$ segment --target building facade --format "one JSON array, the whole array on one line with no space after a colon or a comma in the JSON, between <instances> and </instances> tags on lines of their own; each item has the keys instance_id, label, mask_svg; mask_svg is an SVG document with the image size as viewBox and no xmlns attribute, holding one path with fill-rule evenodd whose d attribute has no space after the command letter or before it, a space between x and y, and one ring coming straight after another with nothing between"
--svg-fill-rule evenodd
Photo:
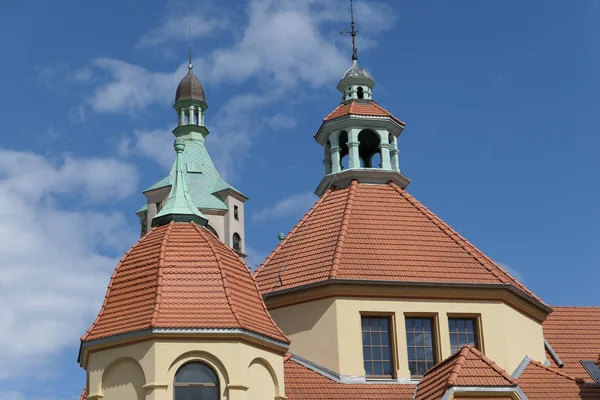
<instances>
[{"instance_id":1,"label":"building facade","mask_svg":"<svg viewBox=\"0 0 600 400\"><path fill-rule=\"evenodd\" d=\"M204 146L208 130L204 125L205 94L191 66L176 91L175 163L169 175L144 192L148 202L139 212L142 236L116 267L99 316L82 338L79 361L88 374L82 398L93 400L132 400L397 399L600 399L598 356L600 352L600 308L551 307L407 192L410 180L401 173L399 139L406 124L375 102L375 80L355 59L338 84L342 102L325 118L314 139L322 147L324 175L315 191L319 199L252 275L243 261L244 226L243 207L247 198L220 178Z\"/></svg>"}]
</instances>

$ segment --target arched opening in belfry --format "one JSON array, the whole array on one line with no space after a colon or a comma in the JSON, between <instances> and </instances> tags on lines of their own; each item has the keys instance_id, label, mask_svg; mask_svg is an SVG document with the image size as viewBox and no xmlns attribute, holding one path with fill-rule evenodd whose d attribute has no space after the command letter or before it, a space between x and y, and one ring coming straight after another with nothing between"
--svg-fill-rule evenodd
<instances>
[{"instance_id":1,"label":"arched opening in belfry","mask_svg":"<svg viewBox=\"0 0 600 400\"><path fill-rule=\"evenodd\" d=\"M381 162L380 147L380 138L378 134L374 131L365 129L359 133L358 137L359 145L359 155L362 160L364 160L363 168L378 168ZM375 165L372 164L373 159L375 154L379 154L378 158L379 164Z\"/></svg>"},{"instance_id":2,"label":"arched opening in belfry","mask_svg":"<svg viewBox=\"0 0 600 400\"><path fill-rule=\"evenodd\" d=\"M358 87L357 92L357 96L359 99L363 99L364 97L364 91L363 87Z\"/></svg>"},{"instance_id":3,"label":"arched opening in belfry","mask_svg":"<svg viewBox=\"0 0 600 400\"><path fill-rule=\"evenodd\" d=\"M232 246L234 250L242 252L241 243L241 237L238 233L234 233L232 237Z\"/></svg>"},{"instance_id":4,"label":"arched opening in belfry","mask_svg":"<svg viewBox=\"0 0 600 400\"><path fill-rule=\"evenodd\" d=\"M380 152L374 154L373 155L371 159L370 164L372 168L380 168L382 167L381 162L381 156Z\"/></svg>"},{"instance_id":5,"label":"arched opening in belfry","mask_svg":"<svg viewBox=\"0 0 600 400\"><path fill-rule=\"evenodd\" d=\"M349 168L349 151L347 143L348 141L348 135L347 131L340 131L338 138L338 141L340 149L340 160L341 170L345 170Z\"/></svg>"}]
</instances>

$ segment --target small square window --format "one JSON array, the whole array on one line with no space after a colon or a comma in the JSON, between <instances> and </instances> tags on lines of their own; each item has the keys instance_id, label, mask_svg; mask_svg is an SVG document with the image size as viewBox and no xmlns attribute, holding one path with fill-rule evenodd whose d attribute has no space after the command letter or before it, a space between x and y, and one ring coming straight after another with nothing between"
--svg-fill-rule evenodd
<instances>
[{"instance_id":1,"label":"small square window","mask_svg":"<svg viewBox=\"0 0 600 400\"><path fill-rule=\"evenodd\" d=\"M477 326L477 318L448 318L451 350L452 354L457 353L464 345L471 345L481 350L479 344Z\"/></svg>"},{"instance_id":2,"label":"small square window","mask_svg":"<svg viewBox=\"0 0 600 400\"><path fill-rule=\"evenodd\" d=\"M411 317L406 317L405 319L407 342L407 348L409 368L412 377L422 377L426 371L434 366L436 361L434 323L433 318Z\"/></svg>"},{"instance_id":3,"label":"small square window","mask_svg":"<svg viewBox=\"0 0 600 400\"><path fill-rule=\"evenodd\" d=\"M391 343L392 338L390 317L366 316L361 316L364 367L367 377L374 378L392 378L394 374L393 365L393 353Z\"/></svg>"}]
</instances>

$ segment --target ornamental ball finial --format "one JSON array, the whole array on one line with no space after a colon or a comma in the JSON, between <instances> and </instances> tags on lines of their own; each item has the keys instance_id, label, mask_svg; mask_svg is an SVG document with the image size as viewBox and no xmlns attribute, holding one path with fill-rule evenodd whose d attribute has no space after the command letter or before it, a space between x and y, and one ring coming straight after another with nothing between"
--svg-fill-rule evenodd
<instances>
[{"instance_id":1,"label":"ornamental ball finial","mask_svg":"<svg viewBox=\"0 0 600 400\"><path fill-rule=\"evenodd\" d=\"M285 236L284 233L280 232L279 234L278 232L278 237L279 241L280 241L284 240Z\"/></svg>"},{"instance_id":2,"label":"ornamental ball finial","mask_svg":"<svg viewBox=\"0 0 600 400\"><path fill-rule=\"evenodd\" d=\"M175 139L174 146L175 150L177 153L181 153L184 151L185 147L184 139L180 137L179 137Z\"/></svg>"}]
</instances>

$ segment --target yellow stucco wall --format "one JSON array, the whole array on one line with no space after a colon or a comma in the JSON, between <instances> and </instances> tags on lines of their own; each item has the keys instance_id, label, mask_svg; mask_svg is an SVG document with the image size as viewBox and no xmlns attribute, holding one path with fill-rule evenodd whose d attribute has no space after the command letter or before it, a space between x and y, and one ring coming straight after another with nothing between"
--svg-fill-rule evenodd
<instances>
[{"instance_id":1,"label":"yellow stucco wall","mask_svg":"<svg viewBox=\"0 0 600 400\"><path fill-rule=\"evenodd\" d=\"M291 340L289 351L334 371L339 371L340 359L338 340L338 319L336 313L336 303L334 299L323 299L292 306L269 310L272 317L278 325Z\"/></svg>"},{"instance_id":2,"label":"yellow stucco wall","mask_svg":"<svg viewBox=\"0 0 600 400\"><path fill-rule=\"evenodd\" d=\"M475 314L480 316L482 329L483 347L485 354L511 374L526 355L535 360L543 362L545 358L542 327L539 323L501 302L463 301L439 301L392 299L360 299L339 298L314 301L270 310L271 314L276 322L291 340L290 351L298 355L343 375L364 376L361 328L361 313L373 312L394 315L396 323L396 336L398 364L397 378L410 378L406 348L405 313L437 315L437 340L439 341L440 359L450 357L450 345L448 325L448 314Z\"/></svg>"},{"instance_id":3,"label":"yellow stucco wall","mask_svg":"<svg viewBox=\"0 0 600 400\"><path fill-rule=\"evenodd\" d=\"M242 342L216 340L212 341L175 340L169 341L161 340L156 342L149 341L92 352L87 365L88 377L88 399L118 400L173 400L173 383L176 371L184 364L191 361L201 361L211 366L219 377L221 400L281 399L284 395L283 364L283 355ZM257 397L259 392L268 396ZM137 393L146 393L141 398Z\"/></svg>"}]
</instances>

